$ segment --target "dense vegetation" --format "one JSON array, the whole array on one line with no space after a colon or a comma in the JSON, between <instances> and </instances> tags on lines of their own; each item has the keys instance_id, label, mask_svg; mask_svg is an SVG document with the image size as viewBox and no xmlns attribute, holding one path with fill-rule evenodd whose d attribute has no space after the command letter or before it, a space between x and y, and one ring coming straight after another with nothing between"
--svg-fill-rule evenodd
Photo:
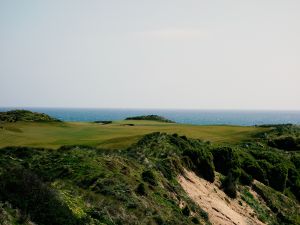
<instances>
[{"instance_id":1,"label":"dense vegetation","mask_svg":"<svg viewBox=\"0 0 300 225\"><path fill-rule=\"evenodd\" d=\"M181 224L208 223L208 217L206 213L188 198L176 180L176 176L181 170L184 165L197 168L208 168L213 171L212 156L200 155L203 159L194 164L189 157L184 155L184 149L188 148L192 151L197 151L197 148L202 146L202 142L166 134L155 133L146 136L135 145L123 151L113 151L81 146L63 147L57 150L29 148L21 148L10 147L0 150L0 202L20 210L21 217L16 224L21 224L29 219L38 224L150 224ZM163 146L165 150L158 150ZM10 210L4 207L3 210ZM185 207L180 207L181 203Z\"/></svg>"},{"instance_id":2,"label":"dense vegetation","mask_svg":"<svg viewBox=\"0 0 300 225\"><path fill-rule=\"evenodd\" d=\"M15 122L19 121L28 122L59 122L60 120L53 118L46 114L42 113L33 112L26 110L13 110L5 112L0 112L0 122Z\"/></svg>"},{"instance_id":3,"label":"dense vegetation","mask_svg":"<svg viewBox=\"0 0 300 225\"><path fill-rule=\"evenodd\" d=\"M241 141L237 143L213 143L190 138L182 135L156 132L145 135L129 147L116 150L109 150L83 145L63 146L56 150L44 148L20 147L7 147L0 149L0 221L4 224L29 224L33 223L46 225L65 224L199 224L209 224L209 215L190 199L178 183L177 178L179 174L184 174L185 169L190 170L210 182L214 182L216 178L216 172L220 173L221 181L220 188L231 198L239 197L250 206L263 222L270 224L300 224L300 163L299 140L300 131L299 126L288 125L266 125L263 131L247 141ZM260 195L265 204L260 203L250 192L250 188ZM33 119L29 116L25 121ZM66 125L62 123L59 127Z\"/></svg>"},{"instance_id":4,"label":"dense vegetation","mask_svg":"<svg viewBox=\"0 0 300 225\"><path fill-rule=\"evenodd\" d=\"M124 120L146 120L155 121L162 122L171 123L175 123L174 121L167 119L161 116L155 115L144 115L142 116L128 117Z\"/></svg>"},{"instance_id":5,"label":"dense vegetation","mask_svg":"<svg viewBox=\"0 0 300 225\"><path fill-rule=\"evenodd\" d=\"M274 125L262 125L259 127L268 127L273 129L269 132L265 133L260 133L260 135L259 136L266 140L269 146L288 151L295 151L300 150L300 127L299 125L287 124L278 124Z\"/></svg>"}]
</instances>

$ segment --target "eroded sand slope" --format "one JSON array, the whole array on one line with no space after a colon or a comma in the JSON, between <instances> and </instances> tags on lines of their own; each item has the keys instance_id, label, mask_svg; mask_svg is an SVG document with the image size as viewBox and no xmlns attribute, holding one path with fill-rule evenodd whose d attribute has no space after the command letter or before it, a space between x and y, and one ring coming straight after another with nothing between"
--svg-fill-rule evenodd
<instances>
[{"instance_id":1,"label":"eroded sand slope","mask_svg":"<svg viewBox=\"0 0 300 225\"><path fill-rule=\"evenodd\" d=\"M185 171L185 176L179 175L178 180L182 187L190 197L192 199L203 209L208 213L211 223L215 225L234 225L265 224L258 220L253 210L244 202L242 202L242 205L239 204L240 198L234 199L230 199L223 191L219 189L220 183L218 178L213 184L199 177L193 172Z\"/></svg>"}]
</instances>

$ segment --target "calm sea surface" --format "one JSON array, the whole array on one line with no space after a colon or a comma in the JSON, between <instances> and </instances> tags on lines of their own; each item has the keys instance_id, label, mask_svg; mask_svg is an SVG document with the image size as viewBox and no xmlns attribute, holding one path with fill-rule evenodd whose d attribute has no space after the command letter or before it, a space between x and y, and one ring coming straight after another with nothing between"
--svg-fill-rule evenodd
<instances>
[{"instance_id":1,"label":"calm sea surface","mask_svg":"<svg viewBox=\"0 0 300 225\"><path fill-rule=\"evenodd\" d=\"M183 123L203 125L221 124L236 125L256 125L263 124L286 123L300 124L300 111L253 111L231 110L173 110L151 109L96 109L88 108L84 109L68 108L22 108L37 112L41 112L65 121L84 121L107 120L121 120L127 117L132 116L155 114L160 115L179 123ZM0 111L6 111L15 108L0 108Z\"/></svg>"}]
</instances>

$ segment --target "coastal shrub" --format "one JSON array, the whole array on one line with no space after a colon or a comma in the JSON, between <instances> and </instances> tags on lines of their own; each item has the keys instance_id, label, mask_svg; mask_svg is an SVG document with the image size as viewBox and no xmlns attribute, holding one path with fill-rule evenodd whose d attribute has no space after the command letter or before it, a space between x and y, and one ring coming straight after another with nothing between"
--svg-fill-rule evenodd
<instances>
[{"instance_id":1,"label":"coastal shrub","mask_svg":"<svg viewBox=\"0 0 300 225\"><path fill-rule=\"evenodd\" d=\"M241 165L242 168L246 173L250 175L255 179L266 184L268 184L268 180L266 178L267 175L265 173L259 165L257 161L249 157L245 159L244 159Z\"/></svg>"},{"instance_id":2,"label":"coastal shrub","mask_svg":"<svg viewBox=\"0 0 300 225\"><path fill-rule=\"evenodd\" d=\"M300 154L295 154L291 157L291 161L294 165L297 170L300 171Z\"/></svg>"},{"instance_id":3,"label":"coastal shrub","mask_svg":"<svg viewBox=\"0 0 300 225\"><path fill-rule=\"evenodd\" d=\"M288 169L285 164L281 163L274 165L274 166L271 171L269 180L270 186L274 188L275 190L282 191L285 189L286 185L287 177L288 173Z\"/></svg>"},{"instance_id":4,"label":"coastal shrub","mask_svg":"<svg viewBox=\"0 0 300 225\"><path fill-rule=\"evenodd\" d=\"M194 217L190 220L195 224L201 224L198 218L196 217Z\"/></svg>"},{"instance_id":5,"label":"coastal shrub","mask_svg":"<svg viewBox=\"0 0 300 225\"><path fill-rule=\"evenodd\" d=\"M287 137L282 137L270 140L269 140L268 144L269 146L281 149L288 150L293 150L297 149L298 143L299 145L299 140L297 140L297 138L290 136L285 136Z\"/></svg>"},{"instance_id":6,"label":"coastal shrub","mask_svg":"<svg viewBox=\"0 0 300 225\"><path fill-rule=\"evenodd\" d=\"M170 180L170 179L174 178L177 174L182 172L183 170L182 164L179 158L174 156L175 157L169 157L164 159L158 160L156 164L157 168L161 171L164 176L165 177Z\"/></svg>"},{"instance_id":7,"label":"coastal shrub","mask_svg":"<svg viewBox=\"0 0 300 225\"><path fill-rule=\"evenodd\" d=\"M124 120L146 120L155 121L162 122L171 123L175 123L174 121L167 119L161 116L155 115L144 115L140 116L128 117Z\"/></svg>"},{"instance_id":8,"label":"coastal shrub","mask_svg":"<svg viewBox=\"0 0 300 225\"><path fill-rule=\"evenodd\" d=\"M63 224L68 225L74 225L78 222L71 211L66 204L61 201L58 196L56 192L41 181L35 174L30 171L19 168L14 168L9 171L1 175L0 180L0 201L9 201L14 207L18 207L24 215L30 215L31 220L39 224L50 225L59 225Z\"/></svg>"},{"instance_id":9,"label":"coastal shrub","mask_svg":"<svg viewBox=\"0 0 300 225\"><path fill-rule=\"evenodd\" d=\"M151 170L145 170L147 171L143 171L142 176L143 181L144 181L154 186L158 185L157 184L157 181L154 174Z\"/></svg>"},{"instance_id":10,"label":"coastal shrub","mask_svg":"<svg viewBox=\"0 0 300 225\"><path fill-rule=\"evenodd\" d=\"M263 172L265 177L268 178L269 178L269 175L272 169L273 165L269 162L267 160L263 159L264 160L257 160L257 163Z\"/></svg>"},{"instance_id":11,"label":"coastal shrub","mask_svg":"<svg viewBox=\"0 0 300 225\"><path fill-rule=\"evenodd\" d=\"M221 148L216 148L212 150L213 158L214 165L216 170L224 175L226 175L228 174L230 170L241 167L240 166L240 164L238 156L235 151L235 150L229 147L219 147Z\"/></svg>"},{"instance_id":12,"label":"coastal shrub","mask_svg":"<svg viewBox=\"0 0 300 225\"><path fill-rule=\"evenodd\" d=\"M163 219L160 215L155 215L153 218L156 223L156 224L160 225L164 225L165 223Z\"/></svg>"},{"instance_id":13,"label":"coastal shrub","mask_svg":"<svg viewBox=\"0 0 300 225\"><path fill-rule=\"evenodd\" d=\"M232 198L236 198L237 194L236 180L232 173L230 171L227 176L222 180L222 184L221 186L223 190L228 196Z\"/></svg>"},{"instance_id":14,"label":"coastal shrub","mask_svg":"<svg viewBox=\"0 0 300 225\"><path fill-rule=\"evenodd\" d=\"M53 118L46 114L42 113L33 112L26 110L12 110L10 111L4 112L0 112L0 121L9 122L26 121L45 122L61 122L61 121L55 118Z\"/></svg>"},{"instance_id":15,"label":"coastal shrub","mask_svg":"<svg viewBox=\"0 0 300 225\"><path fill-rule=\"evenodd\" d=\"M183 215L188 217L190 214L190 210L188 206L187 205L182 209L182 213Z\"/></svg>"},{"instance_id":16,"label":"coastal shrub","mask_svg":"<svg viewBox=\"0 0 300 225\"><path fill-rule=\"evenodd\" d=\"M140 183L137 187L136 189L136 193L138 193L140 195L146 195L146 192L144 183Z\"/></svg>"},{"instance_id":17,"label":"coastal shrub","mask_svg":"<svg viewBox=\"0 0 300 225\"><path fill-rule=\"evenodd\" d=\"M262 151L262 149L258 148L260 149L253 149L248 152L253 156L255 160L265 160L273 165L277 163L279 163L283 161L284 159L281 154L279 154L276 152L272 150Z\"/></svg>"},{"instance_id":18,"label":"coastal shrub","mask_svg":"<svg viewBox=\"0 0 300 225\"><path fill-rule=\"evenodd\" d=\"M252 185L250 184L254 181L253 180L252 176L248 174L243 170L242 169L239 177L239 179L240 183L244 185Z\"/></svg>"},{"instance_id":19,"label":"coastal shrub","mask_svg":"<svg viewBox=\"0 0 300 225\"><path fill-rule=\"evenodd\" d=\"M299 171L295 168L289 168L288 173L288 177L287 181L286 186L290 188L291 191L300 202L300 171Z\"/></svg>"},{"instance_id":20,"label":"coastal shrub","mask_svg":"<svg viewBox=\"0 0 300 225\"><path fill-rule=\"evenodd\" d=\"M211 182L213 182L215 177L214 174L214 167L212 154L207 150L201 149L186 149L183 153L184 159L186 164L188 168L192 170L198 175Z\"/></svg>"}]
</instances>

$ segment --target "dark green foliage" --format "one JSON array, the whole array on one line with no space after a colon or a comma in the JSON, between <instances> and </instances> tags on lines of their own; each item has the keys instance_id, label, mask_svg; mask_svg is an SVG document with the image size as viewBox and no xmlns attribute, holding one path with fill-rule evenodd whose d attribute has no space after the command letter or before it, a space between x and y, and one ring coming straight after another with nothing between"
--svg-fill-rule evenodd
<instances>
[{"instance_id":1,"label":"dark green foliage","mask_svg":"<svg viewBox=\"0 0 300 225\"><path fill-rule=\"evenodd\" d=\"M198 218L196 217L194 217L190 220L195 224L200 224L200 222Z\"/></svg>"},{"instance_id":2,"label":"dark green foliage","mask_svg":"<svg viewBox=\"0 0 300 225\"><path fill-rule=\"evenodd\" d=\"M241 166L244 171L248 174L252 176L254 178L266 184L268 184L268 180L267 180L265 172L261 168L256 160L249 156L242 161L242 165Z\"/></svg>"},{"instance_id":3,"label":"dark green foliage","mask_svg":"<svg viewBox=\"0 0 300 225\"><path fill-rule=\"evenodd\" d=\"M217 171L225 175L226 175L232 170L240 167L240 164L238 156L235 150L230 147L219 147L221 148L216 148L212 150L213 157L213 161L215 166L216 171Z\"/></svg>"},{"instance_id":4,"label":"dark green foliage","mask_svg":"<svg viewBox=\"0 0 300 225\"><path fill-rule=\"evenodd\" d=\"M285 160L284 154L282 154L282 152L275 151L272 149L263 149L260 148L256 149L250 149L249 152L254 158L254 159L259 160L265 160L270 163L272 164L279 163L283 160Z\"/></svg>"},{"instance_id":5,"label":"dark green foliage","mask_svg":"<svg viewBox=\"0 0 300 225\"><path fill-rule=\"evenodd\" d=\"M146 191L144 183L140 183L136 189L136 193L140 194L141 195L146 195Z\"/></svg>"},{"instance_id":6,"label":"dark green foliage","mask_svg":"<svg viewBox=\"0 0 300 225\"><path fill-rule=\"evenodd\" d=\"M288 170L286 166L282 163L274 165L274 166L271 171L270 176L269 182L271 187L273 187L275 190L282 191L285 189L286 185L287 178L288 172Z\"/></svg>"},{"instance_id":7,"label":"dark green foliage","mask_svg":"<svg viewBox=\"0 0 300 225\"><path fill-rule=\"evenodd\" d=\"M300 127L299 125L287 124L272 124L270 125L262 125L259 127L266 127L271 128L273 129L266 133L270 137L277 136L288 135L295 136L299 136L300 131Z\"/></svg>"},{"instance_id":8,"label":"dark green foliage","mask_svg":"<svg viewBox=\"0 0 300 225\"><path fill-rule=\"evenodd\" d=\"M264 139L269 146L280 149L289 151L300 150L300 127L299 125L287 124L279 124L275 125L267 125L264 127L268 127L272 128L271 130L263 134L257 136L263 139Z\"/></svg>"},{"instance_id":9,"label":"dark green foliage","mask_svg":"<svg viewBox=\"0 0 300 225\"><path fill-rule=\"evenodd\" d=\"M294 165L297 170L300 171L300 154L293 154L291 158L291 161Z\"/></svg>"},{"instance_id":10,"label":"dark green foliage","mask_svg":"<svg viewBox=\"0 0 300 225\"><path fill-rule=\"evenodd\" d=\"M19 121L34 122L32 121L39 122L60 122L60 120L53 118L48 115L43 113L39 113L33 112L26 110L13 110L5 112L0 112L0 121L9 122L15 122Z\"/></svg>"},{"instance_id":11,"label":"dark green foliage","mask_svg":"<svg viewBox=\"0 0 300 225\"><path fill-rule=\"evenodd\" d=\"M20 214L20 212L16 209L13 208L12 205L7 202L2 203L0 200L0 224L3 225L26 225L33 224L32 220L26 215Z\"/></svg>"},{"instance_id":12,"label":"dark green foliage","mask_svg":"<svg viewBox=\"0 0 300 225\"><path fill-rule=\"evenodd\" d=\"M260 181L265 184L270 186L279 191L284 192L284 190L287 195L290 191L295 197L299 199L299 193L297 184L298 184L297 180L300 180L299 170L296 165L299 165L298 160L298 152L291 153L291 157L290 155L279 150L257 148L255 149L249 149L248 152L243 152L241 159L241 166L244 171L255 179ZM288 188L289 190L285 190Z\"/></svg>"},{"instance_id":13,"label":"dark green foliage","mask_svg":"<svg viewBox=\"0 0 300 225\"><path fill-rule=\"evenodd\" d=\"M222 181L222 188L227 195L232 198L235 198L237 194L236 187L238 179L239 179L241 171L240 170L240 164L239 157L235 149L228 147L220 147L212 150L214 164L217 171L221 173L226 176Z\"/></svg>"},{"instance_id":14,"label":"dark green foliage","mask_svg":"<svg viewBox=\"0 0 300 225\"><path fill-rule=\"evenodd\" d=\"M224 191L228 196L232 198L236 198L237 194L237 189L236 187L237 183L236 179L232 173L230 171L227 176L222 180L222 187Z\"/></svg>"},{"instance_id":15,"label":"dark green foliage","mask_svg":"<svg viewBox=\"0 0 300 225\"><path fill-rule=\"evenodd\" d=\"M176 177L177 174L182 173L183 169L182 163L179 157L174 156L170 156L170 157L165 158L157 161L157 168L161 171L164 176L165 177L170 180Z\"/></svg>"},{"instance_id":16,"label":"dark green foliage","mask_svg":"<svg viewBox=\"0 0 300 225\"><path fill-rule=\"evenodd\" d=\"M143 181L144 181L154 186L158 185L157 184L157 181L155 177L155 176L151 170L147 170L142 173L142 177Z\"/></svg>"},{"instance_id":17,"label":"dark green foliage","mask_svg":"<svg viewBox=\"0 0 300 225\"><path fill-rule=\"evenodd\" d=\"M257 160L257 165L259 165L259 166L263 172L263 175L266 180L268 181L266 183L267 185L269 180L268 179L270 178L270 174L274 164L267 161L268 160L263 159L261 160Z\"/></svg>"},{"instance_id":18,"label":"dark green foliage","mask_svg":"<svg viewBox=\"0 0 300 225\"><path fill-rule=\"evenodd\" d=\"M156 224L160 225L164 225L165 223L163 219L158 215L154 216L153 218L156 223Z\"/></svg>"},{"instance_id":19,"label":"dark green foliage","mask_svg":"<svg viewBox=\"0 0 300 225\"><path fill-rule=\"evenodd\" d=\"M239 179L240 183L244 185L249 185L247 186L252 185L250 184L254 181L253 180L252 176L248 174L243 170L241 170L241 173Z\"/></svg>"},{"instance_id":20,"label":"dark green foliage","mask_svg":"<svg viewBox=\"0 0 300 225\"><path fill-rule=\"evenodd\" d=\"M269 143L269 146L285 150L300 150L300 139L290 136L285 136L287 137L282 137L274 139L269 140L268 145Z\"/></svg>"},{"instance_id":21,"label":"dark green foliage","mask_svg":"<svg viewBox=\"0 0 300 225\"><path fill-rule=\"evenodd\" d=\"M202 142L199 140L188 139L185 137L181 137L176 134L174 135L169 135L164 133L160 133L152 133L143 137L138 143L127 150L126 151L127 154L135 158L138 157L141 162L144 163L150 159L155 163L155 167L159 169L163 173L166 178L170 179L182 171L183 166L187 167L195 172L199 175L211 182L215 181L214 180L214 168L212 155L209 150L207 144Z\"/></svg>"},{"instance_id":22,"label":"dark green foliage","mask_svg":"<svg viewBox=\"0 0 300 225\"><path fill-rule=\"evenodd\" d=\"M162 122L171 123L175 123L175 122L165 118L161 116L155 115L144 115L142 116L128 117L124 120L148 120Z\"/></svg>"},{"instance_id":23,"label":"dark green foliage","mask_svg":"<svg viewBox=\"0 0 300 225\"><path fill-rule=\"evenodd\" d=\"M189 215L190 217L190 210L188 206L187 205L182 209L182 213L183 215L188 217Z\"/></svg>"},{"instance_id":24,"label":"dark green foliage","mask_svg":"<svg viewBox=\"0 0 300 225\"><path fill-rule=\"evenodd\" d=\"M183 156L187 157L185 159L186 163L188 166L188 168L192 169L195 173L207 180L211 182L213 182L215 177L214 174L214 166L211 153L202 149L187 149L183 152Z\"/></svg>"},{"instance_id":25,"label":"dark green foliage","mask_svg":"<svg viewBox=\"0 0 300 225\"><path fill-rule=\"evenodd\" d=\"M294 168L290 168L288 171L288 177L287 181L286 186L290 188L292 192L298 200L299 202L300 200L300 174L299 170L298 170Z\"/></svg>"},{"instance_id":26,"label":"dark green foliage","mask_svg":"<svg viewBox=\"0 0 300 225\"><path fill-rule=\"evenodd\" d=\"M0 177L0 201L10 201L14 206L19 208L23 211L25 215L30 214L32 220L40 224L58 225L65 224L67 225L78 224L78 222L70 210L67 205L60 201L55 191L42 182L37 176L30 171L16 168L8 171Z\"/></svg>"},{"instance_id":27,"label":"dark green foliage","mask_svg":"<svg viewBox=\"0 0 300 225\"><path fill-rule=\"evenodd\" d=\"M111 121L94 121L94 123L98 123L106 125L104 124L111 124L113 122Z\"/></svg>"}]
</instances>

